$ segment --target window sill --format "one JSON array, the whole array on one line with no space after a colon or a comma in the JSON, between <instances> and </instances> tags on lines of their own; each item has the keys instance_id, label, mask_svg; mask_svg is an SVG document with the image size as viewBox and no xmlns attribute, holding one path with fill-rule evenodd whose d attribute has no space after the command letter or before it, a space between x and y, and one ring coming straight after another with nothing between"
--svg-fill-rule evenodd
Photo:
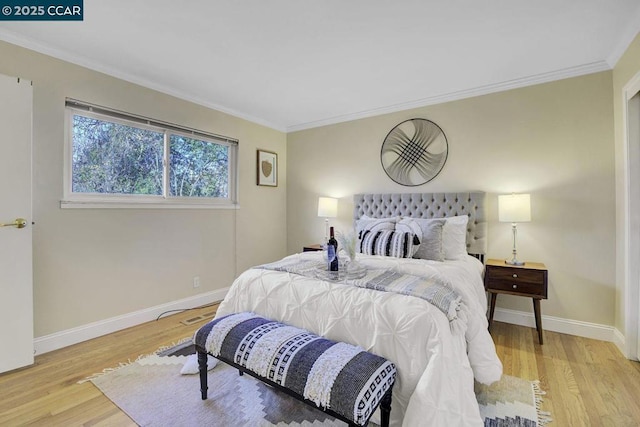
<instances>
[{"instance_id":1,"label":"window sill","mask_svg":"<svg viewBox=\"0 0 640 427\"><path fill-rule=\"evenodd\" d=\"M216 203L207 203L173 202L164 201L160 202L156 201L150 202L112 201L103 201L89 200L85 201L71 200L60 200L60 209L230 209L234 210L240 208L239 204Z\"/></svg>"}]
</instances>

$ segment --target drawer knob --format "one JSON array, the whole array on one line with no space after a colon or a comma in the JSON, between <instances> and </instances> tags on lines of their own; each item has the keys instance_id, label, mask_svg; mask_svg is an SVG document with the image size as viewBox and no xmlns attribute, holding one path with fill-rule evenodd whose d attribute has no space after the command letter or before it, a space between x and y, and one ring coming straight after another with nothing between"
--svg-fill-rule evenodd
<instances>
[{"instance_id":1,"label":"drawer knob","mask_svg":"<svg viewBox=\"0 0 640 427\"><path fill-rule=\"evenodd\" d=\"M515 284L512 285L513 289L517 289L517 285Z\"/></svg>"},{"instance_id":2,"label":"drawer knob","mask_svg":"<svg viewBox=\"0 0 640 427\"><path fill-rule=\"evenodd\" d=\"M513 278L517 278L518 276L515 272L513 275Z\"/></svg>"}]
</instances>

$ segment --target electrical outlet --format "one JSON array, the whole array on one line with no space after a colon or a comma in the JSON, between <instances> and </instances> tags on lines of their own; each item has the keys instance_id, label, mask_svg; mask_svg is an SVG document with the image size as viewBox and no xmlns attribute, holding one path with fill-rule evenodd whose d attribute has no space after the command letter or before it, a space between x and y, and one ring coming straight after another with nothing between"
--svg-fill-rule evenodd
<instances>
[{"instance_id":1,"label":"electrical outlet","mask_svg":"<svg viewBox=\"0 0 640 427\"><path fill-rule=\"evenodd\" d=\"M199 276L197 276L193 278L193 288L197 288L200 287L200 280Z\"/></svg>"}]
</instances>

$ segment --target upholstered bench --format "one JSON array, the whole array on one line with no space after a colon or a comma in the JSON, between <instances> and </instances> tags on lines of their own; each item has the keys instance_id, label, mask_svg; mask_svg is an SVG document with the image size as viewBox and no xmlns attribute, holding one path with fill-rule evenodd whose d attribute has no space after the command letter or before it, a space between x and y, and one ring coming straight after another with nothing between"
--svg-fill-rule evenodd
<instances>
[{"instance_id":1,"label":"upholstered bench","mask_svg":"<svg viewBox=\"0 0 640 427\"><path fill-rule=\"evenodd\" d=\"M207 353L238 369L241 375L245 372L274 387L353 426L366 426L378 405L381 410L381 426L386 427L389 423L392 389L396 375L395 365L386 359L349 344L331 341L299 328L262 318L253 313L242 312L215 319L199 329L193 338L198 354L201 394L203 400L207 399Z\"/></svg>"}]
</instances>

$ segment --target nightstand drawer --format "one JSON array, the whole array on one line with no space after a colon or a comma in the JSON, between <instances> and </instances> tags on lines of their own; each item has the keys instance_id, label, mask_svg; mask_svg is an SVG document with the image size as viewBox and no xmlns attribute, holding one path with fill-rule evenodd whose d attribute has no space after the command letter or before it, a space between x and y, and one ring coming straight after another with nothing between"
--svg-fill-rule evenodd
<instances>
[{"instance_id":1,"label":"nightstand drawer","mask_svg":"<svg viewBox=\"0 0 640 427\"><path fill-rule=\"evenodd\" d=\"M496 260L488 260L485 272L485 289L492 291L547 299L547 271L545 265L534 263L528 263L521 267L510 266Z\"/></svg>"},{"instance_id":2,"label":"nightstand drawer","mask_svg":"<svg viewBox=\"0 0 640 427\"><path fill-rule=\"evenodd\" d=\"M546 297L545 287L542 282L536 283L531 283L522 281L508 280L501 280L493 279L488 282L487 289L511 292Z\"/></svg>"},{"instance_id":3,"label":"nightstand drawer","mask_svg":"<svg viewBox=\"0 0 640 427\"><path fill-rule=\"evenodd\" d=\"M539 270L530 270L519 268L502 267L496 268L492 268L489 266L487 270L488 279L492 281L507 281L519 284L531 283L532 284L542 284L544 281L545 271Z\"/></svg>"}]
</instances>

